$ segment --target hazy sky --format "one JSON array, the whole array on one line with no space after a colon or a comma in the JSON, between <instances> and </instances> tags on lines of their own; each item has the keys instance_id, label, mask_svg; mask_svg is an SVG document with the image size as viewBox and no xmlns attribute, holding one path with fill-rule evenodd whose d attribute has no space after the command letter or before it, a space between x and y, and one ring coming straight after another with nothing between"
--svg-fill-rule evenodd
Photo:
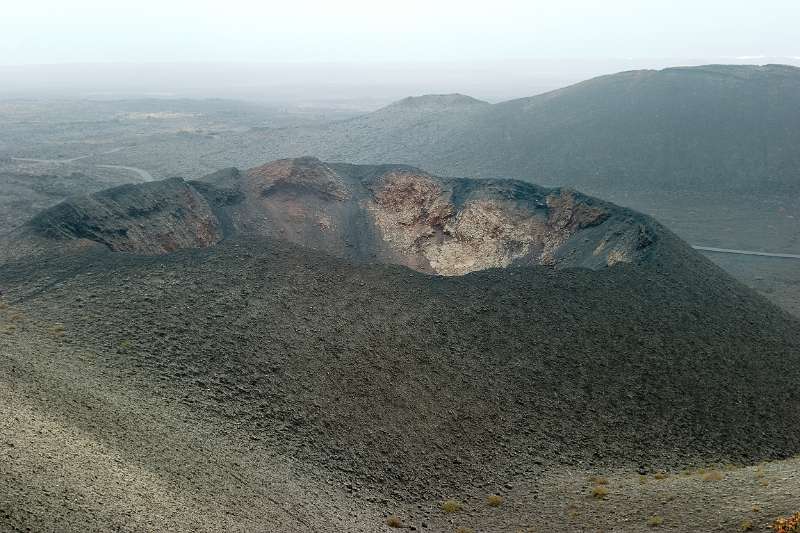
<instances>
[{"instance_id":1,"label":"hazy sky","mask_svg":"<svg viewBox=\"0 0 800 533\"><path fill-rule=\"evenodd\" d=\"M112 62L318 62L455 61L538 58L611 58L752 57L800 57L800 0L495 0L480 2L465 0L284 0L277 2L261 0L4 0L0 20L0 65Z\"/></svg>"}]
</instances>

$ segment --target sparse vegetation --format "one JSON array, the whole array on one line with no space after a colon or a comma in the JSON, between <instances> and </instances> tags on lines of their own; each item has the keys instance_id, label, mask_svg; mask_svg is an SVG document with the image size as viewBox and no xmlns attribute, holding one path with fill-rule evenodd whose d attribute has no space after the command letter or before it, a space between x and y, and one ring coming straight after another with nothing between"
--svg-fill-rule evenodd
<instances>
[{"instance_id":1,"label":"sparse vegetation","mask_svg":"<svg viewBox=\"0 0 800 533\"><path fill-rule=\"evenodd\" d=\"M800 533L800 512L798 512L789 517L777 519L770 527L777 533Z\"/></svg>"},{"instance_id":2,"label":"sparse vegetation","mask_svg":"<svg viewBox=\"0 0 800 533\"><path fill-rule=\"evenodd\" d=\"M386 518L386 525L392 528L399 528L403 527L402 520L397 516L393 515Z\"/></svg>"},{"instance_id":3,"label":"sparse vegetation","mask_svg":"<svg viewBox=\"0 0 800 533\"><path fill-rule=\"evenodd\" d=\"M661 516L657 515L653 515L648 519L647 524L650 527L658 527L662 525L664 520Z\"/></svg>"},{"instance_id":4,"label":"sparse vegetation","mask_svg":"<svg viewBox=\"0 0 800 533\"><path fill-rule=\"evenodd\" d=\"M658 472L654 474L654 478L657 480L663 480L667 478L668 478L668 473L661 471L663 472Z\"/></svg>"},{"instance_id":5,"label":"sparse vegetation","mask_svg":"<svg viewBox=\"0 0 800 533\"><path fill-rule=\"evenodd\" d=\"M609 495L609 489L602 485L598 485L593 487L591 492L592 496L596 499L604 499Z\"/></svg>"},{"instance_id":6,"label":"sparse vegetation","mask_svg":"<svg viewBox=\"0 0 800 533\"><path fill-rule=\"evenodd\" d=\"M723 479L723 474L716 470L711 470L702 475L702 481L718 481Z\"/></svg>"},{"instance_id":7,"label":"sparse vegetation","mask_svg":"<svg viewBox=\"0 0 800 533\"><path fill-rule=\"evenodd\" d=\"M503 497L499 495L495 494L490 494L487 498L487 502L489 506L494 507L499 507L503 502Z\"/></svg>"},{"instance_id":8,"label":"sparse vegetation","mask_svg":"<svg viewBox=\"0 0 800 533\"><path fill-rule=\"evenodd\" d=\"M743 531L751 531L755 528L754 527L752 520L746 519L741 523L740 528Z\"/></svg>"},{"instance_id":9,"label":"sparse vegetation","mask_svg":"<svg viewBox=\"0 0 800 533\"><path fill-rule=\"evenodd\" d=\"M592 476L590 479L591 482L597 485L607 485L608 483L608 479L602 476Z\"/></svg>"},{"instance_id":10,"label":"sparse vegetation","mask_svg":"<svg viewBox=\"0 0 800 533\"><path fill-rule=\"evenodd\" d=\"M455 533L474 533L474 530L470 529L472 528L464 527L458 527L455 531Z\"/></svg>"},{"instance_id":11,"label":"sparse vegetation","mask_svg":"<svg viewBox=\"0 0 800 533\"><path fill-rule=\"evenodd\" d=\"M441 506L442 510L446 513L454 513L462 510L463 506L460 502L454 499L449 499L441 502Z\"/></svg>"}]
</instances>

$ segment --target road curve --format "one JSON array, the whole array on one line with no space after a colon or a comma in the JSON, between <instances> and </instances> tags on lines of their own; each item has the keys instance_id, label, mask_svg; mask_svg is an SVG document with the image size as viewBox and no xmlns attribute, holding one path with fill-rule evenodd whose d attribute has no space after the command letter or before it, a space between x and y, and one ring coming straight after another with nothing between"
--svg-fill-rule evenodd
<instances>
[{"instance_id":1,"label":"road curve","mask_svg":"<svg viewBox=\"0 0 800 533\"><path fill-rule=\"evenodd\" d=\"M758 256L793 259L800 259L800 254L795 254L773 253L753 251L721 248L698 246L691 246L695 249L698 250L711 252L733 254Z\"/></svg>"},{"instance_id":2,"label":"road curve","mask_svg":"<svg viewBox=\"0 0 800 533\"><path fill-rule=\"evenodd\" d=\"M149 172L141 168L119 165L100 164L96 167L106 168L110 168L126 170L137 174L145 181L151 181L156 180Z\"/></svg>"},{"instance_id":3,"label":"road curve","mask_svg":"<svg viewBox=\"0 0 800 533\"><path fill-rule=\"evenodd\" d=\"M41 163L54 164L67 164L86 159L99 154L90 154L71 158L57 159L45 159L14 157L10 159L17 161ZM124 170L137 174L144 181L153 181L156 179L149 172L143 169L135 167L121 165L103 164L94 164L100 168L110 168ZM99 155L113 154L127 148L125 147L117 147L110 150L103 152Z\"/></svg>"}]
</instances>

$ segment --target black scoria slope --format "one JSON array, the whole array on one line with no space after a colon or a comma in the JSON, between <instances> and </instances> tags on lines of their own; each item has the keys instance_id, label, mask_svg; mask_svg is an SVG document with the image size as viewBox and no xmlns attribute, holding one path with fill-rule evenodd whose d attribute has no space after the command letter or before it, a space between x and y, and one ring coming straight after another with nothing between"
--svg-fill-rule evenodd
<instances>
[{"instance_id":1,"label":"black scoria slope","mask_svg":"<svg viewBox=\"0 0 800 533\"><path fill-rule=\"evenodd\" d=\"M85 253L5 264L0 271L6 300L44 319L64 323L66 340L99 355L96 363L149 380L211 420L222 416L239 422L243 435L251 435L256 446L279 450L329 471L341 471L387 491L396 490L416 498L465 484L530 475L553 464L652 467L783 457L800 451L800 338L800 324L717 269L665 230L656 251L646 263L597 270L532 267L488 270L457 277L432 276L393 265L360 265L278 240L237 238L206 249L189 249L162 256L140 256L97 249Z\"/></svg>"}]
</instances>

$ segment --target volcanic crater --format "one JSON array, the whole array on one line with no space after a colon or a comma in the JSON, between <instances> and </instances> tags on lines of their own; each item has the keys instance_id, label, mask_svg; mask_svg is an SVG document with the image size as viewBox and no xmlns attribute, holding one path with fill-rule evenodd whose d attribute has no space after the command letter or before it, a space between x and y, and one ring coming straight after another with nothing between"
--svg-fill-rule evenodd
<instances>
[{"instance_id":1,"label":"volcanic crater","mask_svg":"<svg viewBox=\"0 0 800 533\"><path fill-rule=\"evenodd\" d=\"M207 248L235 235L256 235L282 239L350 259L403 265L422 272L443 275L462 275L473 271L514 266L546 265L560 268L577 266L597 269L620 263L637 263L646 257L657 233L652 219L568 189L549 189L518 181L441 178L411 167L327 164L311 157L276 161L244 172L230 168L191 182L176 178L139 185L129 185L70 200L35 216L23 232L29 241L49 241L42 248L47 249L56 241L69 247L99 243L113 250L143 254L169 253L181 248Z\"/></svg>"},{"instance_id":2,"label":"volcanic crater","mask_svg":"<svg viewBox=\"0 0 800 533\"><path fill-rule=\"evenodd\" d=\"M89 442L111 443L131 470L159 473L158 481L172 480L193 503L229 497L219 521L244 519L251 506L272 501L235 487L273 487L275 467L254 471L236 457L241 452L253 462L269 460L303 474L280 478L327 487L309 498L315 515L345 486L350 504L358 491L368 496L353 506L370 514L403 504L416 525L442 514L436 501L513 486L536 499L537 483L553 473L625 470L632 473L790 457L800 449L800 323L732 278L650 217L567 189L547 189L519 181L440 178L407 166L334 164L303 158L278 161L246 171L226 169L197 180L174 179L118 188L70 200L41 213L2 244L3 316L31 316L36 320L4 330L0 359L13 391L32 391L24 406L37 413L42 401L67 430L77 426ZM52 484L16 475L0 477L1 488L23 508L37 508ZM327 514L348 525L304 529L376 531L376 518L344 518L334 510ZM144 404L154 420L173 410L182 422L163 422L165 438L147 438ZM85 470L111 487L120 480L87 459L70 471L77 480ZM202 452L181 442L187 436L209 443L200 422L235 447L203 445ZM524 510L529 521L554 504L544 502ZM45 460L21 446L16 452L37 466ZM76 384L93 375L101 394ZM516 522L517 507L507 506L508 523ZM124 395L122 388L132 388L147 401ZM88 513L103 531L105 515ZM82 491L82 481L65 487L70 494ZM453 525L442 517L437 532ZM134 423L120 424L120 411ZM25 431L24 421L7 419Z\"/></svg>"}]
</instances>

